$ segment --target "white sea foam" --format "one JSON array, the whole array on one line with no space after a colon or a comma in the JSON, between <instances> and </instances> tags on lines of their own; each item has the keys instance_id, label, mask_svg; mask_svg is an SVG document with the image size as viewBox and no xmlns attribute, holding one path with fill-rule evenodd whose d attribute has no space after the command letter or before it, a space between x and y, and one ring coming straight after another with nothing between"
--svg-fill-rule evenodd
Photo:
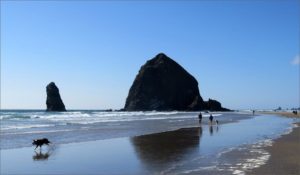
<instances>
[{"instance_id":1,"label":"white sea foam","mask_svg":"<svg viewBox=\"0 0 300 175\"><path fill-rule=\"evenodd\" d=\"M51 127L55 126L56 125L42 124L36 124L32 125L19 125L3 126L2 125L1 130L8 130L21 129L36 128Z\"/></svg>"},{"instance_id":2,"label":"white sea foam","mask_svg":"<svg viewBox=\"0 0 300 175\"><path fill-rule=\"evenodd\" d=\"M230 147L232 148L228 148L218 153L217 156L218 158L222 156L222 155L232 151L233 150L237 148L233 147Z\"/></svg>"},{"instance_id":3,"label":"white sea foam","mask_svg":"<svg viewBox=\"0 0 300 175\"><path fill-rule=\"evenodd\" d=\"M228 167L224 169L226 169L232 172L232 174L237 175L245 175L248 171L261 166L265 164L269 159L271 155L264 148L268 146L272 146L273 141L271 139L268 139L257 142L256 144L250 145L250 147L244 147L232 148L224 151L220 154L225 154L231 151L239 151L242 153L240 154L248 155L244 158L240 158L244 156L239 156L238 162L231 164L225 163L227 164L222 164L222 167Z\"/></svg>"},{"instance_id":4,"label":"white sea foam","mask_svg":"<svg viewBox=\"0 0 300 175\"><path fill-rule=\"evenodd\" d=\"M298 124L292 123L290 127L288 128L287 129L282 135L286 135L292 132L293 130L294 129L300 126L296 125Z\"/></svg>"},{"instance_id":5,"label":"white sea foam","mask_svg":"<svg viewBox=\"0 0 300 175\"><path fill-rule=\"evenodd\" d=\"M76 130L68 129L64 129L60 130L48 130L44 131L46 130L38 131L31 131L19 133L8 133L5 135L9 135L24 134L35 134L48 133L63 132L67 132L74 131Z\"/></svg>"},{"instance_id":6,"label":"white sea foam","mask_svg":"<svg viewBox=\"0 0 300 175\"><path fill-rule=\"evenodd\" d=\"M232 174L237 175L244 175L246 173L240 170L234 170L232 173Z\"/></svg>"},{"instance_id":7,"label":"white sea foam","mask_svg":"<svg viewBox=\"0 0 300 175\"><path fill-rule=\"evenodd\" d=\"M269 160L270 156L271 156L269 152L268 152L263 148L267 147L270 147L275 142L271 139L264 139L266 140L259 141L251 146L249 150L250 155L255 155L251 157L243 160L241 163L235 163L237 164L231 166L230 169L232 172L232 174L241 175L247 174L246 173L246 172L252 169L257 168L265 164ZM283 135L288 134L291 132L292 132L293 128L298 127L296 124L291 124L291 127L288 127L285 132L281 133L281 135L278 135L273 138L274 139L275 139Z\"/></svg>"},{"instance_id":8,"label":"white sea foam","mask_svg":"<svg viewBox=\"0 0 300 175\"><path fill-rule=\"evenodd\" d=\"M212 166L199 167L194 169L187 170L180 173L181 174L189 174L205 170L212 170L217 169L217 166L216 165L212 165Z\"/></svg>"}]
</instances>

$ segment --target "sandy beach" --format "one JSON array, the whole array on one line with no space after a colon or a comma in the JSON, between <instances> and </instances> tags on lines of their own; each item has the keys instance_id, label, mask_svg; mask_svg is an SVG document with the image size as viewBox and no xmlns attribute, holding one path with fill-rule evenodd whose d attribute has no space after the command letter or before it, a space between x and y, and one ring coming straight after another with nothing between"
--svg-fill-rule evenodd
<instances>
[{"instance_id":1,"label":"sandy beach","mask_svg":"<svg viewBox=\"0 0 300 175\"><path fill-rule=\"evenodd\" d=\"M267 147L266 149L271 155L270 159L268 160L266 164L248 173L248 174L253 175L299 175L300 173L300 127L296 127L290 134L285 135L278 139L276 139L271 147ZM299 126L300 122L296 124Z\"/></svg>"},{"instance_id":2,"label":"sandy beach","mask_svg":"<svg viewBox=\"0 0 300 175\"><path fill-rule=\"evenodd\" d=\"M266 164L246 174L253 175L299 175L300 173L300 126L299 128L300 124L299 122L294 124L298 126L299 127L294 128L292 132L279 138L275 140L272 146L266 148L266 149L271 155L270 159L268 160ZM287 117L300 117L299 112L297 116L293 114L285 112L273 112L268 114L274 114Z\"/></svg>"},{"instance_id":3,"label":"sandy beach","mask_svg":"<svg viewBox=\"0 0 300 175\"><path fill-rule=\"evenodd\" d=\"M287 117L296 118L300 118L300 112L298 111L297 115L296 115L291 112L277 112L273 111L275 112L257 112L260 114L269 114L282 116Z\"/></svg>"},{"instance_id":4,"label":"sandy beach","mask_svg":"<svg viewBox=\"0 0 300 175\"><path fill-rule=\"evenodd\" d=\"M263 117L257 116L250 117L245 116L245 120L239 120L238 122L222 123L219 125L211 125L203 124L196 127L192 127L157 133L130 137L125 137L110 139L64 144L54 144L49 147L43 147L43 149L34 151L34 147L27 147L1 150L1 174L217 174L228 175L241 170L238 166L234 169L227 168L238 163L243 163L243 161L236 162L239 155L234 155L233 159L225 155L226 165L219 161L220 156L224 151L247 144L252 144L260 140L275 137L274 133L284 133L293 119L273 116L267 116ZM267 161L267 159L260 160L261 153L245 157L248 159L253 159L258 161L252 165L257 166L261 162ZM265 125L271 120L274 125ZM244 152L250 152L253 150L246 148ZM249 172L246 168L243 172Z\"/></svg>"}]
</instances>

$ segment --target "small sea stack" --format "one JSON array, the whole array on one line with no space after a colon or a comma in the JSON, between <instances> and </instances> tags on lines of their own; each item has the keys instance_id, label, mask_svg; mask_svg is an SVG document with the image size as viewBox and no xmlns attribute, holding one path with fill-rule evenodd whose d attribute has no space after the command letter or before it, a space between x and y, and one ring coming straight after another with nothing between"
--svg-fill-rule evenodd
<instances>
[{"instance_id":1,"label":"small sea stack","mask_svg":"<svg viewBox=\"0 0 300 175\"><path fill-rule=\"evenodd\" d=\"M64 104L60 96L59 90L53 81L46 86L47 98L46 103L47 107L47 111L66 111L65 105Z\"/></svg>"}]
</instances>

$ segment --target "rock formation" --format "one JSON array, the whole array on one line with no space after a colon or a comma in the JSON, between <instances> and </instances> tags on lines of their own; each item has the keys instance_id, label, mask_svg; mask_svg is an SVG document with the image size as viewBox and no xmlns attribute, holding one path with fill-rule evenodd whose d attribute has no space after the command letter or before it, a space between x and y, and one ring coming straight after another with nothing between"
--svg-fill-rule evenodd
<instances>
[{"instance_id":1,"label":"rock formation","mask_svg":"<svg viewBox=\"0 0 300 175\"><path fill-rule=\"evenodd\" d=\"M48 84L46 88L47 96L46 104L47 106L47 111L66 111L65 106L61 98L59 93L59 89L57 87L54 82L52 82Z\"/></svg>"},{"instance_id":2,"label":"rock formation","mask_svg":"<svg viewBox=\"0 0 300 175\"><path fill-rule=\"evenodd\" d=\"M205 107L207 110L214 111L229 111L229 109L224 108L220 105L222 104L216 100L210 99L207 101L205 101Z\"/></svg>"},{"instance_id":3,"label":"rock formation","mask_svg":"<svg viewBox=\"0 0 300 175\"><path fill-rule=\"evenodd\" d=\"M209 100L208 102L204 102L199 92L197 80L176 62L161 52L152 59L148 61L142 66L131 87L125 104L124 110L129 111L139 111L156 110L160 111L177 110L183 111L190 110L206 110L210 109L215 110L222 110L221 104L214 100Z\"/></svg>"}]
</instances>

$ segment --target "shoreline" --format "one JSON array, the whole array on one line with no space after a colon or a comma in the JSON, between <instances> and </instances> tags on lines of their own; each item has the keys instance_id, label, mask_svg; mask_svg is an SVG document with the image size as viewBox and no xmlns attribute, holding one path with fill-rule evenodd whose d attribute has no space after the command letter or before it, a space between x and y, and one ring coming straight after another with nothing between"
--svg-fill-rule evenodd
<instances>
[{"instance_id":1,"label":"shoreline","mask_svg":"<svg viewBox=\"0 0 300 175\"><path fill-rule=\"evenodd\" d=\"M246 173L250 175L281 175L285 174L290 175L299 175L300 173L300 122L294 122L295 126L291 132L278 138L274 140L272 145L264 148L271 155L269 159L265 164ZM277 115L282 117L295 118L299 119L300 114L296 115L290 113L284 112L267 112L266 114L272 114Z\"/></svg>"},{"instance_id":2,"label":"shoreline","mask_svg":"<svg viewBox=\"0 0 300 175\"><path fill-rule=\"evenodd\" d=\"M297 115L290 112L277 112L273 111L275 112L256 112L259 114L270 114L280 116L291 118L300 118L300 112L298 111Z\"/></svg>"},{"instance_id":3,"label":"shoreline","mask_svg":"<svg viewBox=\"0 0 300 175\"><path fill-rule=\"evenodd\" d=\"M256 115L254 120L252 117L244 117L252 120L235 120L227 122L223 121L218 125L201 125L198 127L184 127L171 131L167 131L130 137L124 137L105 140L99 140L53 145L55 146L41 152L34 152L32 148L27 147L18 149L1 150L6 160L13 162L9 163L4 161L7 169L2 172L11 172L15 173L26 172L32 172L35 166L39 166L40 170L34 173L52 172L52 174L61 174L61 172L71 174L80 172L89 174L93 173L92 169L108 174L119 174L111 167L132 167L127 171L124 170L124 174L151 174L151 172L163 173L183 173L192 174L197 172L211 174L218 173L221 171L216 169L211 169L212 165L204 166L199 168L199 164L205 165L212 159L200 159L201 156L206 156L222 147L223 142L226 137L236 133L236 130L243 129L247 131L255 130L263 132L272 130L264 124L259 127L252 124L270 121L267 117L260 117ZM259 170L268 164L272 167L268 170L273 170L274 164L270 163L274 153L270 151L278 140L284 137L296 132L295 129L300 131L300 127L293 128L291 133L285 135L281 135L278 139L274 139L273 146L262 148L271 154L271 158L267 160L266 164L244 172L247 174L253 172L253 175L266 174L277 174L270 172ZM283 117L276 117L271 121L277 122L278 126L282 125ZM22 166L17 169L11 165L18 160ZM246 141L252 138L245 136L246 133L240 136ZM129 160L125 163L118 158L120 156ZM227 169L223 169L222 174L230 173ZM85 165L84 169L76 169L83 164ZM296 167L287 169L292 169L297 173ZM241 142L240 137L236 137L237 141ZM109 161L103 159L100 157L107 157ZM242 122L238 125L234 124L236 122ZM292 137L293 142L298 140ZM239 158L238 153L234 158ZM275 160L281 160L280 157ZM22 156L22 160L18 159ZM197 161L190 161L191 160L199 160ZM97 161L97 164L92 163Z\"/></svg>"}]
</instances>

